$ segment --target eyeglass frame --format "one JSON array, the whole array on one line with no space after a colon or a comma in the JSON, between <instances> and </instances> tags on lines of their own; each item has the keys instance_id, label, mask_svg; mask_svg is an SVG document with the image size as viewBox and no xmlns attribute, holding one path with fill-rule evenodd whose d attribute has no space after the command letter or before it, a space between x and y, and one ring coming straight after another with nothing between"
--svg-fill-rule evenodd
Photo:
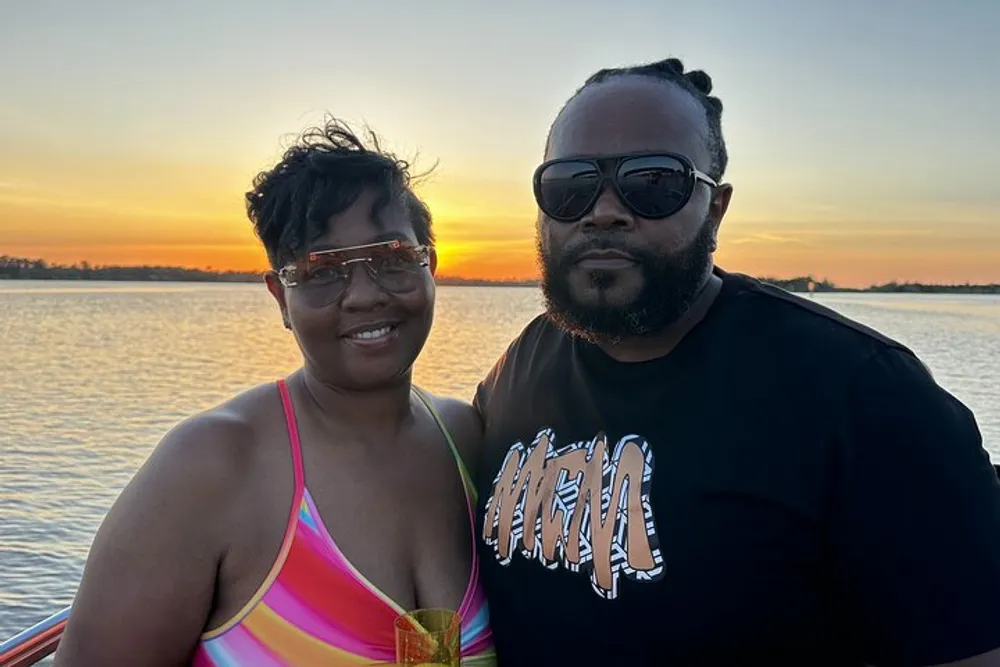
<instances>
[{"instance_id":1,"label":"eyeglass frame","mask_svg":"<svg viewBox=\"0 0 1000 667\"><path fill-rule=\"evenodd\" d=\"M424 255L423 259L416 265L425 268L430 265L430 253L433 247L425 244L415 245L405 244L396 238L388 241L364 244L353 246L323 250L309 252L304 260L300 260L287 263L276 272L279 280L287 289L301 286L306 281L292 281L288 274L297 269L304 263L314 262L318 257L346 252L378 248L385 248L393 250L405 247ZM348 259L341 262L340 267L358 263L371 263L372 256ZM378 287L385 289L382 285Z\"/></svg>"}]
</instances>

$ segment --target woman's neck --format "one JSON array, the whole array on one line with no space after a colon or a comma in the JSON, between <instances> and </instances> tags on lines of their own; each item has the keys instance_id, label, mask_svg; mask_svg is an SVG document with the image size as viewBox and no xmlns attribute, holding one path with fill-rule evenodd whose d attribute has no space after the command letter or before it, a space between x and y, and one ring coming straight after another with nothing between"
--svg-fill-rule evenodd
<instances>
[{"instance_id":1,"label":"woman's neck","mask_svg":"<svg viewBox=\"0 0 1000 667\"><path fill-rule=\"evenodd\" d=\"M393 384L369 390L352 390L333 386L325 382L306 367L296 373L292 381L300 386L309 411L324 429L333 432L343 432L367 443L375 442L384 443L392 442L404 427L412 421L414 414L411 393L412 384L409 373Z\"/></svg>"}]
</instances>

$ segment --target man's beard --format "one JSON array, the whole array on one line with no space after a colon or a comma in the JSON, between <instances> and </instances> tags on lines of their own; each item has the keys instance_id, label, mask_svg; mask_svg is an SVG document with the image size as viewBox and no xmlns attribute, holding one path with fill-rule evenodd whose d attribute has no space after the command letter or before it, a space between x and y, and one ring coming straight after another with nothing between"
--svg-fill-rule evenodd
<instances>
[{"instance_id":1,"label":"man's beard","mask_svg":"<svg viewBox=\"0 0 1000 667\"><path fill-rule=\"evenodd\" d=\"M661 330L677 321L691 306L704 284L710 270L714 233L711 225L706 223L692 243L677 254L667 256L654 254L645 249L628 246L620 235L592 235L584 242L566 249L558 256L545 253L539 241L538 251L542 270L542 288L549 318L568 333L595 342L617 342L627 337L640 336ZM634 258L642 275L642 283L636 296L627 303L612 303L602 294L597 303L585 304L575 299L569 277L575 263L582 253L597 249L614 249L626 252ZM591 286L602 292L614 286L617 271L590 271Z\"/></svg>"}]
</instances>

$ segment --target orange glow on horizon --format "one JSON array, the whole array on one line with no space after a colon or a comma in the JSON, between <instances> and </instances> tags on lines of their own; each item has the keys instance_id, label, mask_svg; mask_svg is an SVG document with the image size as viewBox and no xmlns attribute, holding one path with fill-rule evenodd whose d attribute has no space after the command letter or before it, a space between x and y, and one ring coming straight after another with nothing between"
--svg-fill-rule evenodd
<instances>
[{"instance_id":1,"label":"orange glow on horizon","mask_svg":"<svg viewBox=\"0 0 1000 667\"><path fill-rule=\"evenodd\" d=\"M55 22L43 2L28 3L0 26L0 38L11 53L33 53L0 72L0 253L64 264L170 266L260 272L268 265L245 212L245 197L260 173L274 168L307 128L321 127L329 116L342 120L365 141L370 128L382 149L408 162L414 189L433 213L442 277L519 281L537 277L532 174L543 159L547 135L566 102L593 71L681 56L687 68L708 72L726 109L723 125L730 156L724 179L735 188L719 241L718 264L727 270L775 278L814 276L849 288L887 282L1000 283L1000 192L996 189L999 87L992 85L1000 44L994 37L1000 2L965 3L960 11L941 2L903 11L894 3L873 3L862 22L828 4L783 1L774 21L750 3L729 3L727 25L714 21L715 5L634 0L639 15L631 38L595 47L578 36L593 28L592 13L572 11L573 2L544 2L485 13L476 3L406 4L390 0L392 11L372 12L353 2L350 30L330 41L328 25L345 19L343 3L311 1L307 23L273 4L239 12L240 3L202 3L191 11L170 12L113 0L96 13L85 3L65 3ZM385 36L385 47L361 59L373 30ZM582 125L567 135L591 144L590 129ZM305 59L299 45L323 44ZM944 56L927 60L928 42ZM421 35L421 49L412 50L412 35ZM619 135L622 146L641 139ZM672 142L673 129L656 140Z\"/></svg>"},{"instance_id":2,"label":"orange glow on horizon","mask_svg":"<svg viewBox=\"0 0 1000 667\"><path fill-rule=\"evenodd\" d=\"M935 283L1000 283L1000 227L991 225L983 213L952 211L955 222L912 224L905 212L872 212L875 221L846 219L842 212L777 212L767 215L742 211L731 212L723 226L717 262L727 270L779 278L810 275L852 288L896 280ZM255 272L267 270L266 257L239 205L243 193L224 187L205 202L204 183L196 190L161 195L153 207L133 198L120 203L79 200L57 201L0 194L0 218L3 222L0 254L43 259L52 263L71 264L86 261L92 265L152 265ZM444 176L419 188L434 214L440 276L492 280L526 280L538 277L535 250L535 209L529 193L518 184Z\"/></svg>"},{"instance_id":3,"label":"orange glow on horizon","mask_svg":"<svg viewBox=\"0 0 1000 667\"><path fill-rule=\"evenodd\" d=\"M988 249L980 251L939 252L931 258L919 253L905 252L889 253L879 250L853 253L847 256L810 252L789 252L778 246L764 246L753 249L723 247L717 255L717 263L726 270L776 278L787 278L810 275L818 279L827 278L844 287L860 287L893 281L952 284L959 283L999 283L1000 253ZM263 272L268 268L265 254L259 245L248 243L227 245L178 244L174 245L2 246L0 254L43 259L51 263L76 264L85 261L92 265L151 266L174 266L221 271ZM538 277L538 269L533 240L526 239L516 244L474 243L450 244L444 241L439 244L438 276L490 280L530 280Z\"/></svg>"}]
</instances>

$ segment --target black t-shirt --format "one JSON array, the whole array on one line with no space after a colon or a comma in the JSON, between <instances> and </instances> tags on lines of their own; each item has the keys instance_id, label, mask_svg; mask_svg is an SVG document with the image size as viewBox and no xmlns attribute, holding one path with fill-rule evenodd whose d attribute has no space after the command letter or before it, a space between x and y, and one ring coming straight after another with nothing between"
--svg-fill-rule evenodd
<instances>
[{"instance_id":1,"label":"black t-shirt","mask_svg":"<svg viewBox=\"0 0 1000 667\"><path fill-rule=\"evenodd\" d=\"M477 485L480 560L501 665L925 665L949 662L1000 647L1000 487L971 412L937 385L921 362L902 345L802 298L738 275L721 272L724 287L705 319L667 356L643 363L617 363L597 347L565 334L541 316L528 325L480 386L475 399L487 428Z\"/></svg>"}]
</instances>

